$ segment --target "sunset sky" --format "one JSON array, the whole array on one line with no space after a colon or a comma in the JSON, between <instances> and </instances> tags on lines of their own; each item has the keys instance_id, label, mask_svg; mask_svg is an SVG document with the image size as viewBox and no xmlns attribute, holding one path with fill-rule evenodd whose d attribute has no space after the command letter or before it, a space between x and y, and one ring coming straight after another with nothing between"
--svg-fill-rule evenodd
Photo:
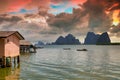
<instances>
[{"instance_id":1,"label":"sunset sky","mask_svg":"<svg viewBox=\"0 0 120 80\"><path fill-rule=\"evenodd\" d=\"M84 39L87 33L87 32L91 31L100 34L98 33L108 32L113 43L114 42L120 42L120 0L0 0L0 30L4 31L9 30L19 31L26 39L26 40L33 41L38 41L40 40L46 42L54 42L58 36L62 35L64 36L70 33L77 37L81 42L84 42Z\"/></svg>"}]
</instances>

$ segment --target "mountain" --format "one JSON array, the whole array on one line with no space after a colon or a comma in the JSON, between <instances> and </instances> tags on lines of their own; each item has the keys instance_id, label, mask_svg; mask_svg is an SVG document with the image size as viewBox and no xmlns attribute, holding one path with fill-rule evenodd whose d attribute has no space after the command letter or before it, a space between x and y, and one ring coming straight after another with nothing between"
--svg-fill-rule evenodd
<instances>
[{"instance_id":1,"label":"mountain","mask_svg":"<svg viewBox=\"0 0 120 80\"><path fill-rule=\"evenodd\" d=\"M61 44L61 45L66 43L66 41L64 37L62 36L60 36L56 41L54 44L59 44L57 45Z\"/></svg>"},{"instance_id":2,"label":"mountain","mask_svg":"<svg viewBox=\"0 0 120 80\"><path fill-rule=\"evenodd\" d=\"M45 45L42 41L38 41L35 45L35 47L40 47L44 45Z\"/></svg>"},{"instance_id":3,"label":"mountain","mask_svg":"<svg viewBox=\"0 0 120 80\"><path fill-rule=\"evenodd\" d=\"M78 39L75 38L72 34L68 34L68 35L64 37L62 36L58 37L57 40L52 44L61 45L77 45L81 44Z\"/></svg>"},{"instance_id":4,"label":"mountain","mask_svg":"<svg viewBox=\"0 0 120 80\"><path fill-rule=\"evenodd\" d=\"M84 44L90 44L94 45L99 44L110 44L111 42L111 41L107 32L102 33L101 35L97 34L96 34L93 32L88 32L84 42Z\"/></svg>"},{"instance_id":5,"label":"mountain","mask_svg":"<svg viewBox=\"0 0 120 80\"><path fill-rule=\"evenodd\" d=\"M100 35L96 34L93 32L88 32L84 42L84 44L96 44L97 41Z\"/></svg>"},{"instance_id":6,"label":"mountain","mask_svg":"<svg viewBox=\"0 0 120 80\"><path fill-rule=\"evenodd\" d=\"M103 33L102 33L97 41L97 44L110 44L111 42L111 41L107 32Z\"/></svg>"}]
</instances>

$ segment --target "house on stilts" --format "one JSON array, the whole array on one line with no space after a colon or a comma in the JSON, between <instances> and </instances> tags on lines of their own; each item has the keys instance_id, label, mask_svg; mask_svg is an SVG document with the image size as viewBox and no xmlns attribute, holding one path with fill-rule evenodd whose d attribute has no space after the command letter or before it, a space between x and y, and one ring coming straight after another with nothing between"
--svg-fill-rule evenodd
<instances>
[{"instance_id":1,"label":"house on stilts","mask_svg":"<svg viewBox=\"0 0 120 80\"><path fill-rule=\"evenodd\" d=\"M36 47L30 42L25 40L21 40L20 43L20 53L36 53Z\"/></svg>"},{"instance_id":2,"label":"house on stilts","mask_svg":"<svg viewBox=\"0 0 120 80\"><path fill-rule=\"evenodd\" d=\"M6 66L10 67L12 63L13 60L14 64L16 64L20 62L20 40L24 40L24 38L19 32L15 31L0 31L0 67L8 67Z\"/></svg>"}]
</instances>

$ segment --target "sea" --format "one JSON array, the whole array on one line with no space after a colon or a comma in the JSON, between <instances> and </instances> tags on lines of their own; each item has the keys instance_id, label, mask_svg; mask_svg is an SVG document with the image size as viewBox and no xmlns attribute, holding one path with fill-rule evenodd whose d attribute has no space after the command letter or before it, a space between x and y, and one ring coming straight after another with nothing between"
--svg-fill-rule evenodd
<instances>
[{"instance_id":1,"label":"sea","mask_svg":"<svg viewBox=\"0 0 120 80\"><path fill-rule=\"evenodd\" d=\"M29 53L21 54L20 59L20 65L15 65L10 68L0 68L0 80L120 80L120 46L114 45L115 46L101 45L103 46L97 45L50 45L48 46L43 46L45 47L41 49L37 49L37 53ZM87 51L77 51L77 49L87 49ZM70 49L67 49L68 48Z\"/></svg>"}]
</instances>

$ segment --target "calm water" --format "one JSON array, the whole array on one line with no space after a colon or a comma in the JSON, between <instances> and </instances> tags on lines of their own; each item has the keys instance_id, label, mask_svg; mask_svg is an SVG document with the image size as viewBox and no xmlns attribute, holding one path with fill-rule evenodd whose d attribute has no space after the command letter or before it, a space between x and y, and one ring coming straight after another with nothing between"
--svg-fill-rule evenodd
<instances>
[{"instance_id":1,"label":"calm water","mask_svg":"<svg viewBox=\"0 0 120 80\"><path fill-rule=\"evenodd\" d=\"M19 68L13 68L15 67L10 68L0 69L0 80L120 80L120 46L73 46L67 46L63 45L65 46L47 46L43 49L38 49L36 54L27 54L21 55L21 63ZM83 51L76 51L76 49L80 49L82 48L86 48L89 50L85 52ZM63 50L63 48L68 48L70 47L72 49L70 50Z\"/></svg>"}]
</instances>

